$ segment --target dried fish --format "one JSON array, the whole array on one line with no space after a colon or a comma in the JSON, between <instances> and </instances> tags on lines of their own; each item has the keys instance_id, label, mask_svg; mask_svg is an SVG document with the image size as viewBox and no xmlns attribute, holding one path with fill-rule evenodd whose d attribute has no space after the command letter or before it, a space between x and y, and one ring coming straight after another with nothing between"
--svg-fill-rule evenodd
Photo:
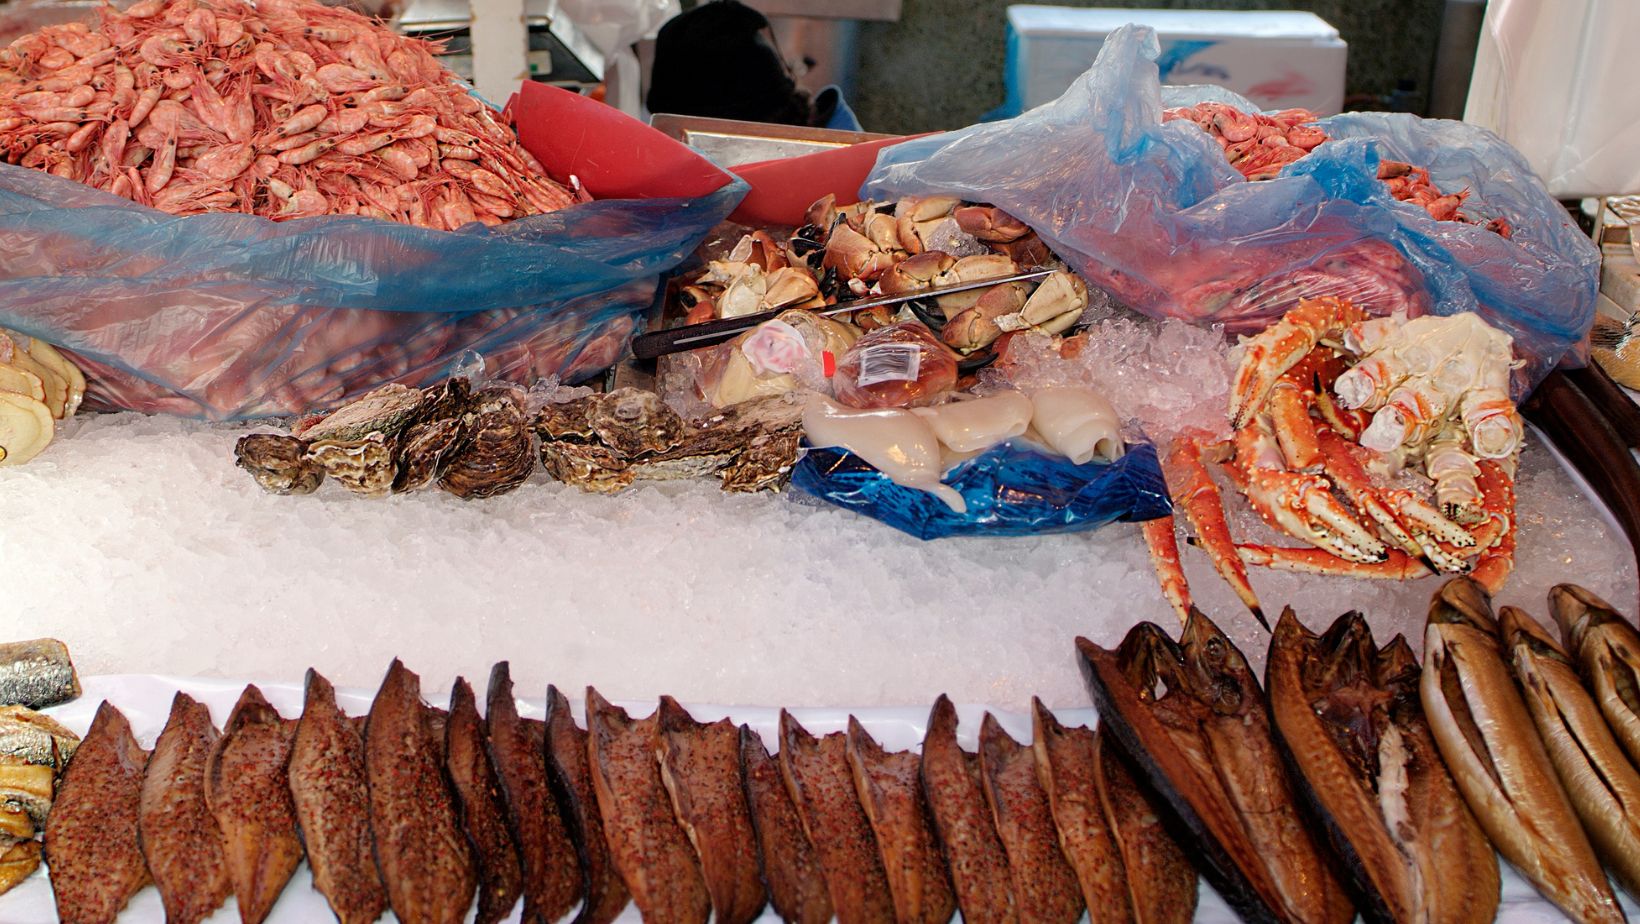
<instances>
[{"instance_id":1,"label":"dried fish","mask_svg":"<svg viewBox=\"0 0 1640 924\"><path fill-rule=\"evenodd\" d=\"M590 762L596 795L612 859L646 922L706 922L710 905L705 879L685 831L676 819L656 761L657 733L655 716L636 721L589 687L586 696Z\"/></svg>"},{"instance_id":2,"label":"dried fish","mask_svg":"<svg viewBox=\"0 0 1640 924\"><path fill-rule=\"evenodd\" d=\"M517 848L508 828L500 785L488 754L472 689L466 680L458 677L453 687L445 734L445 757L447 772L460 809L463 827L472 845L479 883L476 924L493 924L506 916L521 894L522 875Z\"/></svg>"},{"instance_id":3,"label":"dried fish","mask_svg":"<svg viewBox=\"0 0 1640 924\"><path fill-rule=\"evenodd\" d=\"M545 757L545 727L541 721L519 718L507 661L493 665L487 693L486 726L490 756L498 777L513 839L519 850L523 875L524 921L556 921L571 910L582 895L582 870L547 777Z\"/></svg>"},{"instance_id":4,"label":"dried fish","mask_svg":"<svg viewBox=\"0 0 1640 924\"><path fill-rule=\"evenodd\" d=\"M231 890L221 830L206 801L206 761L220 736L206 707L180 691L174 697L168 719L147 762L140 793L139 832L146 863L160 894L169 924L189 924L203 920L224 902Z\"/></svg>"},{"instance_id":5,"label":"dried fish","mask_svg":"<svg viewBox=\"0 0 1640 924\"><path fill-rule=\"evenodd\" d=\"M1063 855L1075 874L1091 918L1096 921L1130 921L1134 916L1123 860L1112 826L1105 813L1096 785L1095 732L1084 727L1066 727L1037 699L1033 698L1033 749L1038 780L1046 795Z\"/></svg>"},{"instance_id":6,"label":"dried fish","mask_svg":"<svg viewBox=\"0 0 1640 924\"><path fill-rule=\"evenodd\" d=\"M0 759L0 806L14 807L23 810L29 817L32 825L43 825L51 809L56 771L51 765L27 763L18 757Z\"/></svg>"},{"instance_id":7,"label":"dried fish","mask_svg":"<svg viewBox=\"0 0 1640 924\"><path fill-rule=\"evenodd\" d=\"M1194 919L1197 902L1197 873L1178 843L1165 828L1160 813L1139 787L1129 760L1121 754L1103 725L1095 731L1094 752L1095 780L1099 798L1121 854L1133 914L1137 924L1185 924Z\"/></svg>"},{"instance_id":8,"label":"dried fish","mask_svg":"<svg viewBox=\"0 0 1640 924\"><path fill-rule=\"evenodd\" d=\"M403 924L461 924L472 901L476 882L469 845L461 832L453 802L436 755L437 749L420 691L419 678L395 658L371 706L365 732L365 758L375 856L393 912Z\"/></svg>"},{"instance_id":9,"label":"dried fish","mask_svg":"<svg viewBox=\"0 0 1640 924\"><path fill-rule=\"evenodd\" d=\"M1617 922L1625 919L1504 663L1489 597L1481 586L1469 578L1456 578L1444 584L1432 599L1426 631L1424 668L1420 682L1421 698L1433 735L1456 784L1495 847L1545 896L1577 920Z\"/></svg>"},{"instance_id":10,"label":"dried fish","mask_svg":"<svg viewBox=\"0 0 1640 924\"><path fill-rule=\"evenodd\" d=\"M893 902L872 831L858 797L846 756L846 735L834 732L818 739L801 726L788 712L781 710L780 719L781 746L777 757L786 785L823 870L834 911L840 924L893 919Z\"/></svg>"},{"instance_id":11,"label":"dried fish","mask_svg":"<svg viewBox=\"0 0 1640 924\"><path fill-rule=\"evenodd\" d=\"M0 848L0 895L2 895L29 877L40 865L42 853L40 842L32 840L23 840Z\"/></svg>"},{"instance_id":12,"label":"dried fish","mask_svg":"<svg viewBox=\"0 0 1640 924\"><path fill-rule=\"evenodd\" d=\"M920 756L910 751L888 752L851 715L846 740L846 754L859 800L871 825L887 879L897 921L941 924L950 920L957 907L946 865L939 852L922 789Z\"/></svg>"},{"instance_id":13,"label":"dried fish","mask_svg":"<svg viewBox=\"0 0 1640 924\"><path fill-rule=\"evenodd\" d=\"M593 785L588 757L587 732L576 725L567 698L555 686L548 686L546 708L546 767L555 792L559 794L565 825L584 873L585 899L575 924L610 924L631 900L625 884L612 864Z\"/></svg>"},{"instance_id":14,"label":"dried fish","mask_svg":"<svg viewBox=\"0 0 1640 924\"><path fill-rule=\"evenodd\" d=\"M922 750L922 776L926 795L964 921L971 923L1017 921L1008 862L983 791L978 756L963 752L956 738L957 716L953 703L942 693L931 710Z\"/></svg>"},{"instance_id":15,"label":"dried fish","mask_svg":"<svg viewBox=\"0 0 1640 924\"><path fill-rule=\"evenodd\" d=\"M757 919L766 903L766 895L759 871L755 838L742 784L737 727L726 718L710 724L697 723L675 699L663 695L656 714L659 769L677 819L695 849L711 903L714 922L743 923Z\"/></svg>"},{"instance_id":16,"label":"dried fish","mask_svg":"<svg viewBox=\"0 0 1640 924\"><path fill-rule=\"evenodd\" d=\"M758 734L743 724L740 729L740 744L745 790L757 842L762 874L775 910L786 921L798 924L826 924L834 916L823 872L781 775L778 763L771 757Z\"/></svg>"},{"instance_id":17,"label":"dried fish","mask_svg":"<svg viewBox=\"0 0 1640 924\"><path fill-rule=\"evenodd\" d=\"M33 709L42 709L73 700L81 694L81 686L67 648L60 640L46 638L20 642L0 643L0 705L20 705Z\"/></svg>"},{"instance_id":18,"label":"dried fish","mask_svg":"<svg viewBox=\"0 0 1640 924\"><path fill-rule=\"evenodd\" d=\"M979 750L982 782L999 836L1007 855L1016 905L1022 918L1032 921L1076 921L1085 908L1077 878L1060 849L1047 797L1037 777L1034 757L1030 748L1015 741L988 712L982 720Z\"/></svg>"},{"instance_id":19,"label":"dried fish","mask_svg":"<svg viewBox=\"0 0 1640 924\"><path fill-rule=\"evenodd\" d=\"M296 722L283 719L253 684L244 689L208 759L205 771L205 796L224 838L226 863L243 924L258 924L266 918L303 857L287 770Z\"/></svg>"},{"instance_id":20,"label":"dried fish","mask_svg":"<svg viewBox=\"0 0 1640 924\"><path fill-rule=\"evenodd\" d=\"M1191 609L1178 643L1152 622L1135 625L1115 652L1077 638L1085 680L1103 722L1168 807L1195 839L1194 845L1204 872L1232 907L1248 919L1345 924L1354 912L1329 867L1331 859L1301 819L1269 727L1264 698L1242 655L1204 614Z\"/></svg>"},{"instance_id":21,"label":"dried fish","mask_svg":"<svg viewBox=\"0 0 1640 924\"><path fill-rule=\"evenodd\" d=\"M340 924L368 924L378 919L387 907L387 895L373 857L362 727L339 710L331 682L311 669L306 674L304 710L295 730L288 771L291 792L316 890L324 896Z\"/></svg>"},{"instance_id":22,"label":"dried fish","mask_svg":"<svg viewBox=\"0 0 1640 924\"><path fill-rule=\"evenodd\" d=\"M1441 761L1418 699L1419 667L1401 636L1379 649L1359 613L1344 614L1321 636L1313 635L1288 608L1273 631L1265 675L1273 723L1291 762L1295 787L1320 820L1355 887L1362 916L1370 922L1424 921L1454 924L1492 921L1498 907L1500 882L1496 856Z\"/></svg>"},{"instance_id":23,"label":"dried fish","mask_svg":"<svg viewBox=\"0 0 1640 924\"><path fill-rule=\"evenodd\" d=\"M62 924L110 924L135 893L151 881L139 840L139 810L141 786L148 755L137 742L123 713L106 701L100 705L89 730L65 772L44 832L44 850L58 915Z\"/></svg>"},{"instance_id":24,"label":"dried fish","mask_svg":"<svg viewBox=\"0 0 1640 924\"><path fill-rule=\"evenodd\" d=\"M27 764L46 766L60 770L72 756L80 740L79 736L53 719L26 706L9 705L0 707L0 762L20 761Z\"/></svg>"},{"instance_id":25,"label":"dried fish","mask_svg":"<svg viewBox=\"0 0 1640 924\"><path fill-rule=\"evenodd\" d=\"M1499 627L1504 650L1552 764L1597 852L1623 888L1632 895L1640 895L1640 777L1613 736L1592 698L1581 684L1571 660L1538 622L1518 608L1504 606L1499 613Z\"/></svg>"},{"instance_id":26,"label":"dried fish","mask_svg":"<svg viewBox=\"0 0 1640 924\"><path fill-rule=\"evenodd\" d=\"M1640 632L1601 598L1577 585L1561 584L1550 589L1550 607L1561 630L1563 641L1575 660L1611 730L1632 761L1640 766Z\"/></svg>"}]
</instances>

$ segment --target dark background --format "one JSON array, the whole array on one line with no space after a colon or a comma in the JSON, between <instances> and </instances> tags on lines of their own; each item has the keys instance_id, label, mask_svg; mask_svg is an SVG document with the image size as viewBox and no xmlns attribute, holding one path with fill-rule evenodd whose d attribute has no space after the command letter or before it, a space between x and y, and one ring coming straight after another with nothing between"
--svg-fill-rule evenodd
<instances>
[{"instance_id":1,"label":"dark background","mask_svg":"<svg viewBox=\"0 0 1640 924\"><path fill-rule=\"evenodd\" d=\"M862 24L859 38L859 69L850 103L868 131L906 133L966 126L1002 103L1007 0L904 0L900 22ZM1402 80L1414 84L1408 109L1421 112L1429 91L1444 0L1111 0L1049 0L1053 5L1183 9L1309 10L1336 27L1349 46L1345 96L1387 98ZM1376 102L1358 98L1354 108L1384 108Z\"/></svg>"}]
</instances>

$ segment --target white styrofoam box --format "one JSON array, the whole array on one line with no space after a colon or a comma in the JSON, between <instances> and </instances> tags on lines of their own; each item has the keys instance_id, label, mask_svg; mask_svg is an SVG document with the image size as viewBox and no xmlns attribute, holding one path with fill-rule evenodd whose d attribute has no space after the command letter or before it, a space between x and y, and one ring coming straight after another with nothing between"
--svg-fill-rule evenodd
<instances>
[{"instance_id":1,"label":"white styrofoam box","mask_svg":"<svg viewBox=\"0 0 1640 924\"><path fill-rule=\"evenodd\" d=\"M1216 84L1243 95L1266 109L1307 108L1321 115L1335 114L1342 108L1347 47L1335 28L1313 13L1293 11L1225 11L1077 8L1031 5L1009 5L1006 72L1007 100L1000 114L1013 115L1056 98L1093 64L1106 35L1129 22L1151 26L1157 30L1161 53L1157 62L1163 84Z\"/></svg>"},{"instance_id":2,"label":"white styrofoam box","mask_svg":"<svg viewBox=\"0 0 1640 924\"><path fill-rule=\"evenodd\" d=\"M1635 0L1491 0L1485 14L1464 120L1492 129L1519 150L1557 198L1640 193L1640 92L1636 92L1634 41L1640 34L1640 3Z\"/></svg>"}]
</instances>

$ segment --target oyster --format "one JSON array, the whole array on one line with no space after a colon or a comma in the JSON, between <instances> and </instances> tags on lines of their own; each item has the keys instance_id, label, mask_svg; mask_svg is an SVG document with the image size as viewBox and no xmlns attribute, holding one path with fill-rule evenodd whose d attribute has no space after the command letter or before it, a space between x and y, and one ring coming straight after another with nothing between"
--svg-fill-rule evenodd
<instances>
[{"instance_id":1,"label":"oyster","mask_svg":"<svg viewBox=\"0 0 1640 924\"><path fill-rule=\"evenodd\" d=\"M401 434L397 455L397 473L391 487L392 493L401 493L422 488L444 474L451 452L460 444L463 431L460 421L453 416L414 424Z\"/></svg>"},{"instance_id":2,"label":"oyster","mask_svg":"<svg viewBox=\"0 0 1640 924\"><path fill-rule=\"evenodd\" d=\"M492 497L513 490L527 479L535 466L528 425L519 400L509 388L489 389L474 396L472 409L463 419L468 437L450 454L448 466L439 480L439 486L463 499Z\"/></svg>"},{"instance_id":3,"label":"oyster","mask_svg":"<svg viewBox=\"0 0 1640 924\"><path fill-rule=\"evenodd\" d=\"M721 470L722 490L733 492L755 492L765 490L779 490L789 478L800 453L801 427L761 433L752 437L743 450Z\"/></svg>"},{"instance_id":4,"label":"oyster","mask_svg":"<svg viewBox=\"0 0 1640 924\"><path fill-rule=\"evenodd\" d=\"M236 464L250 473L264 491L281 495L313 493L322 481L325 473L321 467L307 457L307 443L294 437L278 434L252 434L239 439L235 446Z\"/></svg>"},{"instance_id":5,"label":"oyster","mask_svg":"<svg viewBox=\"0 0 1640 924\"><path fill-rule=\"evenodd\" d=\"M368 497L381 497L389 493L395 480L396 471L393 448L387 437L377 431L361 439L349 440L326 439L312 443L308 448L305 458L354 493Z\"/></svg>"},{"instance_id":6,"label":"oyster","mask_svg":"<svg viewBox=\"0 0 1640 924\"><path fill-rule=\"evenodd\" d=\"M469 380L464 377L453 377L437 385L428 386L422 390L423 403L406 425L406 429L418 423L442 419L459 418L469 407L473 394Z\"/></svg>"},{"instance_id":7,"label":"oyster","mask_svg":"<svg viewBox=\"0 0 1640 924\"><path fill-rule=\"evenodd\" d=\"M541 459L544 470L555 479L568 484L573 484L591 493L613 494L625 489L636 480L636 473L629 470L626 462L614 451L600 445L569 442L544 442L541 446Z\"/></svg>"},{"instance_id":8,"label":"oyster","mask_svg":"<svg viewBox=\"0 0 1640 924\"><path fill-rule=\"evenodd\" d=\"M660 453L677 446L684 437L687 427L684 421L653 392L628 387L614 390L601 396L589 413L589 421L593 430L602 442L625 457L632 458L647 452Z\"/></svg>"},{"instance_id":9,"label":"oyster","mask_svg":"<svg viewBox=\"0 0 1640 924\"><path fill-rule=\"evenodd\" d=\"M424 400L423 391L395 383L383 386L339 408L295 435L311 441L325 440L356 441L374 433L390 436L403 429L420 408Z\"/></svg>"},{"instance_id":10,"label":"oyster","mask_svg":"<svg viewBox=\"0 0 1640 924\"><path fill-rule=\"evenodd\" d=\"M543 441L567 439L581 441L593 439L596 435L592 420L592 412L598 407L602 396L593 393L567 402L549 403L540 410L535 420L535 426Z\"/></svg>"}]
</instances>

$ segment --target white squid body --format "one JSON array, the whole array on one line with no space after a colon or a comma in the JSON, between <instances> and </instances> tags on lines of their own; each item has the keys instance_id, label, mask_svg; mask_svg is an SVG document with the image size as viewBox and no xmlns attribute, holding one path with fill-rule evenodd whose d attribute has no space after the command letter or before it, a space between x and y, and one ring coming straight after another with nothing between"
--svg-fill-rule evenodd
<instances>
[{"instance_id":1,"label":"white squid body","mask_svg":"<svg viewBox=\"0 0 1640 924\"><path fill-rule=\"evenodd\" d=\"M1053 450L1065 456L1078 465L1097 459L1112 463L1124 454L1124 446L1120 433L1120 419L1111 404L1091 388L1066 386L1046 388L1033 392L1030 399L1033 406L1031 426Z\"/></svg>"},{"instance_id":2,"label":"white squid body","mask_svg":"<svg viewBox=\"0 0 1640 924\"><path fill-rule=\"evenodd\" d=\"M1490 326L1472 311L1448 316L1423 316L1397 325L1394 319L1373 319L1351 332L1346 345L1369 353L1362 362L1339 376L1334 388L1343 407L1377 412L1361 439L1363 447L1389 453L1405 444L1429 437L1445 417L1459 412L1480 456L1498 458L1513 453L1520 437L1509 412L1514 408L1508 397L1509 375L1513 360L1511 336Z\"/></svg>"},{"instance_id":3,"label":"white squid body","mask_svg":"<svg viewBox=\"0 0 1640 924\"><path fill-rule=\"evenodd\" d=\"M1032 401L1019 391L1004 391L990 396L968 400L958 400L932 407L920 407L909 409L928 423L941 443L956 453L973 453L982 451L1026 432L1032 420L1034 409Z\"/></svg>"},{"instance_id":4,"label":"white squid body","mask_svg":"<svg viewBox=\"0 0 1640 924\"><path fill-rule=\"evenodd\" d=\"M901 486L931 492L957 513L966 513L966 504L960 493L940 481L944 471L940 442L928 421L913 412L896 408L857 410L844 407L822 396L813 395L806 406L803 417L805 436L815 447L841 447L856 455Z\"/></svg>"}]
</instances>

